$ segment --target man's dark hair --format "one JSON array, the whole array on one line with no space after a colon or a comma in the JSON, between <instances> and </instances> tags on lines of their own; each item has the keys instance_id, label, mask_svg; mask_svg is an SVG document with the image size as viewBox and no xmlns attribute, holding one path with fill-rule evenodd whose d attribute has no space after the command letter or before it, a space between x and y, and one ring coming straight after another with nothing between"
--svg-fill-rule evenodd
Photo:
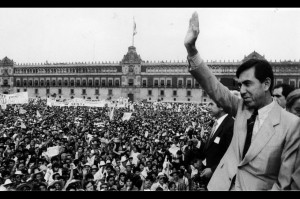
<instances>
[{"instance_id":1,"label":"man's dark hair","mask_svg":"<svg viewBox=\"0 0 300 199\"><path fill-rule=\"evenodd\" d=\"M283 84L279 84L274 87L274 89L281 88L282 88L282 94L286 99L289 94L290 93L295 89L294 87L288 84L282 83Z\"/></svg>"},{"instance_id":2,"label":"man's dark hair","mask_svg":"<svg viewBox=\"0 0 300 199\"><path fill-rule=\"evenodd\" d=\"M257 78L261 83L265 81L268 76L271 80L271 84L269 90L272 93L274 82L274 76L272 68L272 67L267 60L250 59L239 66L236 72L236 77L239 78L240 74L244 71L249 69L253 67L255 68L255 73L254 71L255 78Z\"/></svg>"},{"instance_id":3,"label":"man's dark hair","mask_svg":"<svg viewBox=\"0 0 300 199\"><path fill-rule=\"evenodd\" d=\"M150 175L146 175L148 176L144 179L147 180L151 180L149 181L154 182L154 180L152 176Z\"/></svg>"},{"instance_id":4,"label":"man's dark hair","mask_svg":"<svg viewBox=\"0 0 300 199\"><path fill-rule=\"evenodd\" d=\"M85 177L86 181L88 179L94 179L94 178L93 174L89 173L88 174L87 173Z\"/></svg>"},{"instance_id":5,"label":"man's dark hair","mask_svg":"<svg viewBox=\"0 0 300 199\"><path fill-rule=\"evenodd\" d=\"M134 173L138 172L136 171L141 172L141 169L138 167L134 167L133 169L133 173Z\"/></svg>"},{"instance_id":6,"label":"man's dark hair","mask_svg":"<svg viewBox=\"0 0 300 199\"><path fill-rule=\"evenodd\" d=\"M90 183L94 186L95 185L94 181L86 181L83 186L85 190L86 188L86 186Z\"/></svg>"},{"instance_id":7,"label":"man's dark hair","mask_svg":"<svg viewBox=\"0 0 300 199\"><path fill-rule=\"evenodd\" d=\"M68 191L72 189L78 190L76 189L78 188L74 185L69 185L66 189L66 191Z\"/></svg>"},{"instance_id":8,"label":"man's dark hair","mask_svg":"<svg viewBox=\"0 0 300 199\"><path fill-rule=\"evenodd\" d=\"M168 187L169 189L176 183L172 181L170 182L169 183Z\"/></svg>"},{"instance_id":9,"label":"man's dark hair","mask_svg":"<svg viewBox=\"0 0 300 199\"><path fill-rule=\"evenodd\" d=\"M115 180L115 177L112 175L108 175L106 178L107 183L111 177L112 178Z\"/></svg>"}]
</instances>

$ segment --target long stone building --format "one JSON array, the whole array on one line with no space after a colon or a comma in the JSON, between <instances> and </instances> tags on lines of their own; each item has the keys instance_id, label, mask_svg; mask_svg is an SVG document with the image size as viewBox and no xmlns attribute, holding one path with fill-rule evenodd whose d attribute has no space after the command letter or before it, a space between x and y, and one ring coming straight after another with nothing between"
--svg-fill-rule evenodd
<instances>
[{"instance_id":1,"label":"long stone building","mask_svg":"<svg viewBox=\"0 0 300 199\"><path fill-rule=\"evenodd\" d=\"M134 101L138 100L180 102L206 102L210 99L187 70L187 61L159 62L155 62L143 61L136 51L135 46L130 46L127 53L119 63L102 62L76 63L69 63L17 64L12 60L6 57L0 61L0 83L1 87L0 92L6 94L27 91L30 97L46 97L55 96L59 98L72 98L76 97L88 99L116 99L120 97L129 97L130 100ZM207 63L219 80L231 90L238 89L235 80L235 72L238 66L243 62L251 58L266 59L255 51L250 54L240 61L211 61ZM300 87L300 61L275 61L267 60L272 64L275 75L275 85L281 83L287 83L296 87Z\"/></svg>"}]
</instances>

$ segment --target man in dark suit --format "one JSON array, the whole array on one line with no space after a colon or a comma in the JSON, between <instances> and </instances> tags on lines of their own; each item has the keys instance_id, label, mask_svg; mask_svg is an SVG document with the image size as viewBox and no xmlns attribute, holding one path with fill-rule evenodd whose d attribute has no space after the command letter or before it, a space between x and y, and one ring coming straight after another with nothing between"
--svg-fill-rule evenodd
<instances>
[{"instance_id":1,"label":"man in dark suit","mask_svg":"<svg viewBox=\"0 0 300 199\"><path fill-rule=\"evenodd\" d=\"M205 184L207 184L212 175L219 163L226 151L231 142L233 134L233 130L234 120L231 115L229 115L220 107L213 101L208 104L208 109L211 115L216 119L212 128L210 135L207 140L205 144L201 144L200 149L200 159L204 160L202 161L204 168L199 177L203 177Z\"/></svg>"}]
</instances>

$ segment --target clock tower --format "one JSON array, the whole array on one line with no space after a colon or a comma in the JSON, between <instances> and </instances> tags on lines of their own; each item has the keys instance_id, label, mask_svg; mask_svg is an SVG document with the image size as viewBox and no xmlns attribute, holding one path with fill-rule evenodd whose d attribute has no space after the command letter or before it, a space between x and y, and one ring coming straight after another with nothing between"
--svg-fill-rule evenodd
<instances>
[{"instance_id":1,"label":"clock tower","mask_svg":"<svg viewBox=\"0 0 300 199\"><path fill-rule=\"evenodd\" d=\"M141 56L137 54L136 49L134 46L130 46L127 53L123 58L121 62L122 70L122 77L121 84L123 89L122 90L123 96L129 97L129 101L134 101L137 96L139 96L141 83L141 65L142 61L140 57Z\"/></svg>"}]
</instances>

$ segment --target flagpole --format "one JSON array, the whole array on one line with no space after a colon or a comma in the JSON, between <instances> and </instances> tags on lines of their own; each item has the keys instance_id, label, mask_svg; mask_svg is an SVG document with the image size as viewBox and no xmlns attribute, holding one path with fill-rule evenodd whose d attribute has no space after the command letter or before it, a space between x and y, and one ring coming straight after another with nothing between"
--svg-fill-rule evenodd
<instances>
[{"instance_id":1,"label":"flagpole","mask_svg":"<svg viewBox=\"0 0 300 199\"><path fill-rule=\"evenodd\" d=\"M133 34L132 39L132 46L134 46L134 30L135 32L134 27L134 16L133 19L133 32L132 36Z\"/></svg>"},{"instance_id":2,"label":"flagpole","mask_svg":"<svg viewBox=\"0 0 300 199\"><path fill-rule=\"evenodd\" d=\"M132 37L132 46L134 46L134 34Z\"/></svg>"}]
</instances>

